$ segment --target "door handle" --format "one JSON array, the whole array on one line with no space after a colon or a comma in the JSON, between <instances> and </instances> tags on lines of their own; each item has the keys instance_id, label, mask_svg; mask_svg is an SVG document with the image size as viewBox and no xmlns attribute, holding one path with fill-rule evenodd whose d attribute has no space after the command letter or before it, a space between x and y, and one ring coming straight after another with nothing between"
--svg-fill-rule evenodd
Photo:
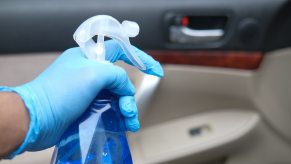
<instances>
[{"instance_id":1,"label":"door handle","mask_svg":"<svg viewBox=\"0 0 291 164\"><path fill-rule=\"evenodd\" d=\"M224 33L225 33L223 29L200 29L202 30L187 28L189 27L179 26L171 26L170 29L170 41L174 43L202 43L214 41L221 39L224 35Z\"/></svg>"}]
</instances>

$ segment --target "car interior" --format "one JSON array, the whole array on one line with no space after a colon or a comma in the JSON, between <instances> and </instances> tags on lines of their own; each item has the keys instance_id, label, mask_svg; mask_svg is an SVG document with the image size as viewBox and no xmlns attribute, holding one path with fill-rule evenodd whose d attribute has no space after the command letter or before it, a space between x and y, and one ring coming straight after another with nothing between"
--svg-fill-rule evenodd
<instances>
[{"instance_id":1,"label":"car interior","mask_svg":"<svg viewBox=\"0 0 291 164\"><path fill-rule=\"evenodd\" d=\"M172 164L287 164L291 163L291 86L291 1L285 0L140 0L88 0L78 1L52 0L48 1L30 0L21 1L13 0L0 0L0 86L16 86L30 81L40 73L66 49L77 46L73 39L73 33L82 22L88 18L97 15L111 15L120 21L129 20L137 22L140 27L140 33L137 37L130 39L132 44L142 49L162 64L166 76L162 78L146 75L129 65L120 62L116 64L126 69L137 90L135 97L138 103L141 128L137 133L127 133L134 164L155 164L159 163ZM12 160L1 160L0 164L33 164L50 163L53 152L53 148L37 152L26 152Z\"/></svg>"}]
</instances>

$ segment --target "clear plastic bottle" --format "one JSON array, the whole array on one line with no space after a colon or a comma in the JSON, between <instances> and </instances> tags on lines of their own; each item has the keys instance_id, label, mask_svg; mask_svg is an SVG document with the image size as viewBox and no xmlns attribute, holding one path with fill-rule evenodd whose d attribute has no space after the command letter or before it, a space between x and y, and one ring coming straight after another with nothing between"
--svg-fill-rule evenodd
<instances>
[{"instance_id":1,"label":"clear plastic bottle","mask_svg":"<svg viewBox=\"0 0 291 164\"><path fill-rule=\"evenodd\" d=\"M126 128L123 117L120 112L118 103L119 97L107 91L102 91L96 98L85 113L75 122L71 125L63 135L60 142L56 147L51 163L54 164L121 164L132 164L132 160L126 136Z\"/></svg>"},{"instance_id":2,"label":"clear plastic bottle","mask_svg":"<svg viewBox=\"0 0 291 164\"><path fill-rule=\"evenodd\" d=\"M60 143L56 146L54 154L52 159L51 164L131 164L132 160L126 136L126 128L123 117L120 112L118 101L119 101L119 97L107 91L102 91L96 98L85 113L74 123L69 127L62 137ZM145 70L146 68L137 55L133 47L130 43L129 38L137 36L139 32L139 27L136 22L128 21L124 21L120 24L115 18L107 15L97 15L86 20L78 27L73 36L74 39L89 60L110 64L106 59L105 56L104 36L109 37L117 41L124 51L131 63L141 70ZM98 34L97 43L91 38Z\"/></svg>"}]
</instances>

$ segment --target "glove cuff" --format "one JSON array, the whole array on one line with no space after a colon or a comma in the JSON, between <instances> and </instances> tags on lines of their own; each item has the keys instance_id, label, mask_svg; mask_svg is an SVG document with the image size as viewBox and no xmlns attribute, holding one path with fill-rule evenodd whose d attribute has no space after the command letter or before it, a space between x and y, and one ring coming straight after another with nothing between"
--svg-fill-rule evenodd
<instances>
[{"instance_id":1,"label":"glove cuff","mask_svg":"<svg viewBox=\"0 0 291 164\"><path fill-rule=\"evenodd\" d=\"M32 144L36 141L38 137L40 132L40 128L39 123L37 116L37 112L34 107L35 107L34 101L35 97L35 95L29 92L25 85L24 86L12 88L4 86L0 86L0 92L14 92L18 94L22 99L25 105L25 106L29 113L30 117L30 122L29 129L23 142L16 150L5 157L7 159L11 159L15 157L17 155L22 153L30 148Z\"/></svg>"}]
</instances>

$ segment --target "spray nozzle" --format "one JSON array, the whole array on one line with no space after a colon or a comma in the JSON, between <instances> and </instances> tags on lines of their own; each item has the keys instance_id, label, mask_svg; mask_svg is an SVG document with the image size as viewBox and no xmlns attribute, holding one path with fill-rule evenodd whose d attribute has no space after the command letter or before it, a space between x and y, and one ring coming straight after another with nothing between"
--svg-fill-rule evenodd
<instances>
[{"instance_id":1,"label":"spray nozzle","mask_svg":"<svg viewBox=\"0 0 291 164\"><path fill-rule=\"evenodd\" d=\"M144 70L147 68L145 66L136 54L133 46L130 44L129 37L136 37L139 33L139 25L135 22L124 20L121 25L115 18L107 15L98 15L88 19L80 25L73 35L74 39L86 55L88 59L94 60L102 62L105 62L105 55L104 36L108 37L118 41L124 52L130 61L137 67L142 70ZM97 42L95 43L92 38L97 34Z\"/></svg>"}]
</instances>

